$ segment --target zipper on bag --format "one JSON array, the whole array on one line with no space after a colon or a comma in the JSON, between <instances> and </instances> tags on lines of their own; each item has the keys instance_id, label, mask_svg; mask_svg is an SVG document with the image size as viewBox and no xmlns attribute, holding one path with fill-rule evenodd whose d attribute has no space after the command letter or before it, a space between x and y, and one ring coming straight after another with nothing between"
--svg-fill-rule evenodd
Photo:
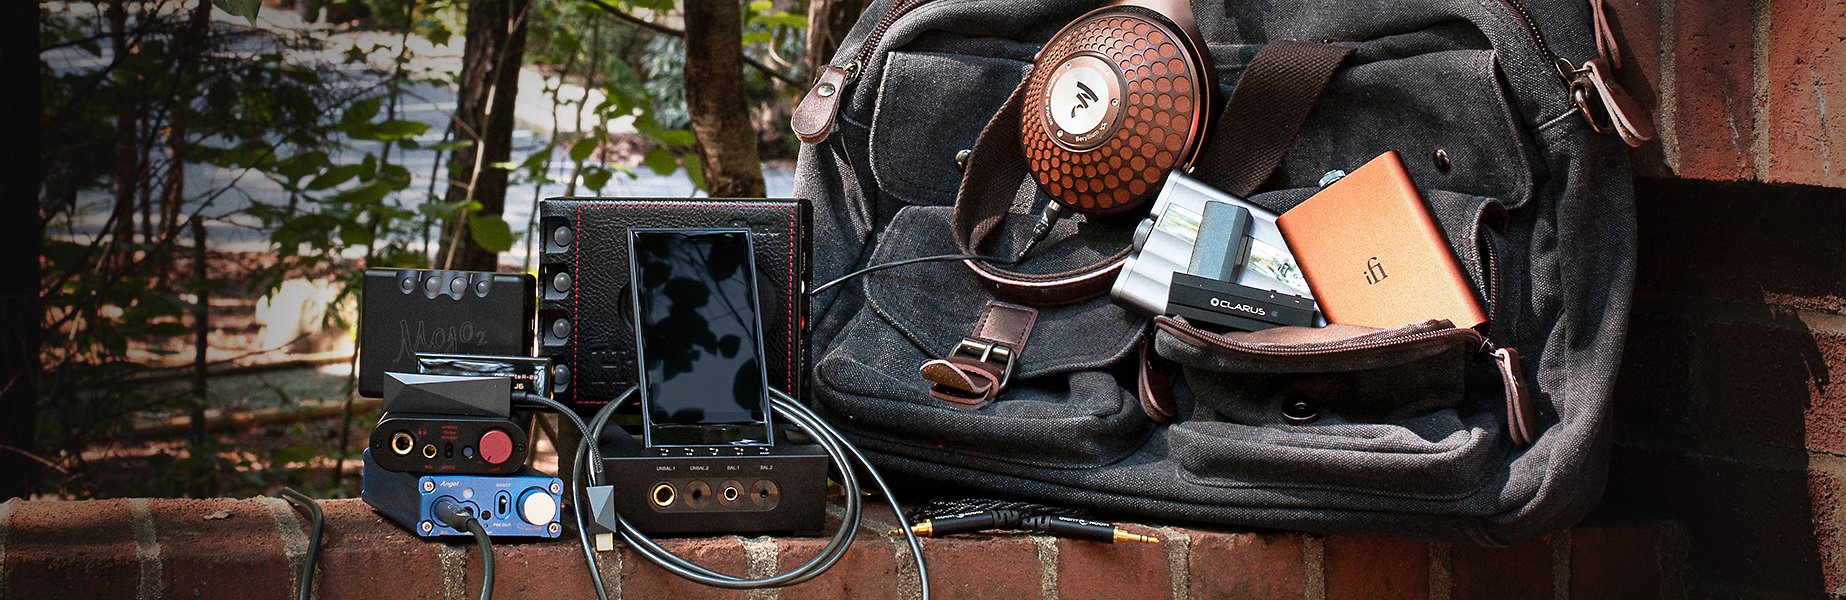
<instances>
[{"instance_id":1,"label":"zipper on bag","mask_svg":"<svg viewBox=\"0 0 1846 600\"><path fill-rule=\"evenodd\" d=\"M844 64L831 64L823 68L791 119L791 126L798 138L805 143L817 144L826 140L832 132L847 89L857 78L862 68L876 51L890 26L900 18L930 0L899 0L884 13L850 60Z\"/></svg>"},{"instance_id":2,"label":"zipper on bag","mask_svg":"<svg viewBox=\"0 0 1846 600\"><path fill-rule=\"evenodd\" d=\"M1604 8L1600 1L1592 1L1599 55L1578 64L1553 52L1549 46L1529 7L1524 0L1501 0L1525 29L1543 58L1548 59L1569 91L1569 99L1594 132L1600 134L1616 134L1631 147L1638 147L1655 136L1656 131L1649 111L1630 96L1614 78L1614 70L1619 67L1619 57L1612 44L1604 45L1604 39L1612 40L1603 13Z\"/></svg>"}]
</instances>

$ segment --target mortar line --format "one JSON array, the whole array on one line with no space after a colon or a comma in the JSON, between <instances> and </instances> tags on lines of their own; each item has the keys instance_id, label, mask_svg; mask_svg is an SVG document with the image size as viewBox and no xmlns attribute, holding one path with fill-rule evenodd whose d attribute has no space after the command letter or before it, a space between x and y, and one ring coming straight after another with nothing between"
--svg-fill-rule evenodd
<instances>
[{"instance_id":1,"label":"mortar line","mask_svg":"<svg viewBox=\"0 0 1846 600\"><path fill-rule=\"evenodd\" d=\"M905 600L921 600L921 585L919 581L919 575L906 538L900 537L884 536L893 549L892 554L896 564L895 571L898 577L896 587L897 591L896 597ZM925 548L930 539L918 539L919 547Z\"/></svg>"},{"instance_id":2,"label":"mortar line","mask_svg":"<svg viewBox=\"0 0 1846 600\"><path fill-rule=\"evenodd\" d=\"M7 534L11 517L20 500L15 499L0 503L0 598L6 597L5 591L6 587L5 570L6 546Z\"/></svg>"},{"instance_id":3,"label":"mortar line","mask_svg":"<svg viewBox=\"0 0 1846 600\"><path fill-rule=\"evenodd\" d=\"M148 499L129 499L129 505L131 512L131 527L136 547L136 553L139 566L139 574L136 597L141 600L151 600L160 598L162 594L164 569L156 531Z\"/></svg>"},{"instance_id":4,"label":"mortar line","mask_svg":"<svg viewBox=\"0 0 1846 600\"><path fill-rule=\"evenodd\" d=\"M619 546L611 551L597 552L597 571L595 575L603 580L605 592L612 598L618 599L623 597L622 585L623 581L623 571L625 563L625 546ZM604 565L605 561L611 564Z\"/></svg>"},{"instance_id":5,"label":"mortar line","mask_svg":"<svg viewBox=\"0 0 1846 600\"><path fill-rule=\"evenodd\" d=\"M439 563L442 573L442 592L445 600L466 600L468 596L466 589L466 563L467 549L443 542L439 547Z\"/></svg>"},{"instance_id":6,"label":"mortar line","mask_svg":"<svg viewBox=\"0 0 1846 600\"><path fill-rule=\"evenodd\" d=\"M1429 567L1427 576L1428 582L1428 599L1433 600L1450 600L1453 594L1452 545L1444 543L1432 543L1427 545L1427 550Z\"/></svg>"},{"instance_id":7,"label":"mortar line","mask_svg":"<svg viewBox=\"0 0 1846 600\"><path fill-rule=\"evenodd\" d=\"M1660 45L1658 90L1656 96L1658 101L1656 131L1662 147L1662 156L1670 173L1676 175L1680 173L1679 147L1677 133L1677 76L1676 72L1677 20L1677 0L1663 0L1660 4L1660 18L1659 29Z\"/></svg>"},{"instance_id":8,"label":"mortar line","mask_svg":"<svg viewBox=\"0 0 1846 600\"><path fill-rule=\"evenodd\" d=\"M292 596L301 584L301 572L310 543L308 534L303 533L299 517L290 504L284 498L264 497L257 500L265 507L277 527L283 543L283 548L288 565L289 592ZM314 586L314 596L319 597L319 586ZM307 527L313 526L308 522Z\"/></svg>"},{"instance_id":9,"label":"mortar line","mask_svg":"<svg viewBox=\"0 0 1846 600\"><path fill-rule=\"evenodd\" d=\"M1059 600L1058 557L1059 551L1057 538L1048 536L1032 535L1030 537L1034 545L1037 558L1041 568L1041 575L1040 582L1041 586L1040 595L1041 600Z\"/></svg>"},{"instance_id":10,"label":"mortar line","mask_svg":"<svg viewBox=\"0 0 1846 600\"><path fill-rule=\"evenodd\" d=\"M1570 596L1571 561L1570 550L1572 545L1571 538L1571 531L1567 529L1554 535L1551 540L1552 549L1553 587L1553 600L1569 600Z\"/></svg>"},{"instance_id":11,"label":"mortar line","mask_svg":"<svg viewBox=\"0 0 1846 600\"><path fill-rule=\"evenodd\" d=\"M1751 6L1751 24L1752 28L1750 56L1752 92L1751 111L1754 134L1751 143L1752 164L1757 181L1770 181L1770 125L1768 106L1770 91L1768 46L1771 32L1769 0L1753 0Z\"/></svg>"},{"instance_id":12,"label":"mortar line","mask_svg":"<svg viewBox=\"0 0 1846 600\"><path fill-rule=\"evenodd\" d=\"M1302 551L1302 558L1304 566L1304 582L1303 595L1306 600L1326 600L1325 569L1325 539L1319 536L1308 534L1301 534L1303 538Z\"/></svg>"},{"instance_id":13,"label":"mortar line","mask_svg":"<svg viewBox=\"0 0 1846 600\"><path fill-rule=\"evenodd\" d=\"M1184 530L1176 528L1161 528L1160 532L1163 539L1168 560L1170 587L1170 596L1175 600L1185 600L1191 598L1190 585L1190 552L1191 538Z\"/></svg>"},{"instance_id":14,"label":"mortar line","mask_svg":"<svg viewBox=\"0 0 1846 600\"><path fill-rule=\"evenodd\" d=\"M779 545L773 537L763 536L748 538L737 536L744 549L747 561L747 577L759 579L775 575L779 569ZM750 600L779 600L779 588L751 589L746 596Z\"/></svg>"}]
</instances>

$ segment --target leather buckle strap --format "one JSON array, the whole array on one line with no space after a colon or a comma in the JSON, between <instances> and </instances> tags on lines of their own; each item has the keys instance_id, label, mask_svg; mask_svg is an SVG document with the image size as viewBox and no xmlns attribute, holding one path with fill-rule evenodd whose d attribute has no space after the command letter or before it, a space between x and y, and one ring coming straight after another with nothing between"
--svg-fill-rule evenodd
<instances>
[{"instance_id":1,"label":"leather buckle strap","mask_svg":"<svg viewBox=\"0 0 1846 600\"><path fill-rule=\"evenodd\" d=\"M931 396L960 408L978 409L992 402L1008 384L1038 316L1037 309L990 300L970 337L962 339L944 358L927 361L919 369L919 375L932 383Z\"/></svg>"}]
</instances>

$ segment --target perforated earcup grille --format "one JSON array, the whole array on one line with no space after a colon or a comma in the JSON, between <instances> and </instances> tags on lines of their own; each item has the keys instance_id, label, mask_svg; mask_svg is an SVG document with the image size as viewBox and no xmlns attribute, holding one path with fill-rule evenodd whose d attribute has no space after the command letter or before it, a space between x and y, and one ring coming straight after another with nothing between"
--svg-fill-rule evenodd
<instances>
[{"instance_id":1,"label":"perforated earcup grille","mask_svg":"<svg viewBox=\"0 0 1846 600\"><path fill-rule=\"evenodd\" d=\"M1190 161L1198 143L1203 96L1194 56L1168 25L1138 11L1106 9L1087 16L1067 28L1042 50L1028 84L1021 120L1022 146L1036 180L1052 198L1078 211L1094 214L1119 212L1138 205L1156 193L1167 172ZM1118 89L1102 102L1112 103L1106 116L1093 128L1078 132L1060 128L1074 122L1051 112L1053 107L1075 113L1071 100L1051 97L1053 93L1067 94L1074 86L1058 80L1090 65L1111 71ZM1095 123L1096 119L1076 119L1079 126ZM1091 93L1094 85L1076 89Z\"/></svg>"}]
</instances>

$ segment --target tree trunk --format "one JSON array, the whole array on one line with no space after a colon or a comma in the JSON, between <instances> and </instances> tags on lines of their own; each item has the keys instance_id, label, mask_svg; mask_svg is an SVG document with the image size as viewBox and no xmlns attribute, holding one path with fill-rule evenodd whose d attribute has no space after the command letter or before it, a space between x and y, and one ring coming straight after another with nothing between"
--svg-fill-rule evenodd
<instances>
[{"instance_id":1,"label":"tree trunk","mask_svg":"<svg viewBox=\"0 0 1846 600\"><path fill-rule=\"evenodd\" d=\"M830 64L849 30L869 4L871 0L810 0L808 7L809 28L806 37L806 77L813 78L826 66Z\"/></svg>"},{"instance_id":2,"label":"tree trunk","mask_svg":"<svg viewBox=\"0 0 1846 600\"><path fill-rule=\"evenodd\" d=\"M740 3L728 1L700 2L685 2L685 95L692 128L698 140L707 190L712 197L762 197L765 192L755 134L750 122L743 87L742 64L742 17Z\"/></svg>"},{"instance_id":3,"label":"tree trunk","mask_svg":"<svg viewBox=\"0 0 1846 600\"><path fill-rule=\"evenodd\" d=\"M5 119L16 142L0 147L0 189L12 190L31 201L15 200L0 204L0 276L15 283L0 293L0 442L13 450L0 450L0 501L30 493L42 470L27 454L36 452L37 396L42 310L39 294L42 235L39 194L42 178L39 152L41 101L37 75L31 76L30 83L0 95L0 119ZM11 73L39 73L39 8L36 2L6 2L0 20L0 71Z\"/></svg>"},{"instance_id":4,"label":"tree trunk","mask_svg":"<svg viewBox=\"0 0 1846 600\"><path fill-rule=\"evenodd\" d=\"M140 163L137 144L138 120L132 104L125 101L118 109L114 117L115 128L113 188L113 251L109 258L111 269L125 269L129 267L133 259L129 244L133 243ZM118 61L130 51L125 0L111 0L105 8L105 17L110 26L111 49Z\"/></svg>"},{"instance_id":5,"label":"tree trunk","mask_svg":"<svg viewBox=\"0 0 1846 600\"><path fill-rule=\"evenodd\" d=\"M530 0L474 0L468 4L464 54L455 116L458 134L476 141L473 146L457 149L451 154L446 202L479 201L483 207L475 214L499 216L503 213L509 172L488 165L509 160L518 74L522 61L526 36L525 13ZM453 269L494 271L498 255L483 248L472 238L466 218L456 218L447 224L435 264Z\"/></svg>"}]
</instances>

